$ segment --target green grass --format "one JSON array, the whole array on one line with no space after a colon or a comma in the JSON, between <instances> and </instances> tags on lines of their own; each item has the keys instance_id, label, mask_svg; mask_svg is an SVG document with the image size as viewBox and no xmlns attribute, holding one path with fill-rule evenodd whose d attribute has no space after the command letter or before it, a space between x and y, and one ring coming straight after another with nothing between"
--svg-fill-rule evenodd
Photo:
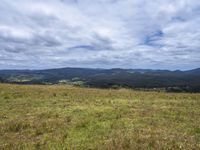
<instances>
[{"instance_id":1,"label":"green grass","mask_svg":"<svg viewBox=\"0 0 200 150\"><path fill-rule=\"evenodd\" d=\"M124 150L128 149L139 150L173 150L175 149L196 150L200 149L200 94L181 94L158 92L145 92L122 89L118 90L107 90L83 88L68 86L46 86L18 85L0 84L0 149L13 149L17 150L30 149L48 149L85 150L93 149L98 150Z\"/></svg>"}]
</instances>

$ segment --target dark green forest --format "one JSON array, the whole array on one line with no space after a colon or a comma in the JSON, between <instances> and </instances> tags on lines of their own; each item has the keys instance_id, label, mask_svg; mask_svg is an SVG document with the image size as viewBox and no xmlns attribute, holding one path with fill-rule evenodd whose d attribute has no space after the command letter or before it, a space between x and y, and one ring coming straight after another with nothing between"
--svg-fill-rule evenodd
<instances>
[{"instance_id":1,"label":"dark green forest","mask_svg":"<svg viewBox=\"0 0 200 150\"><path fill-rule=\"evenodd\" d=\"M99 69L77 68L62 68L58 69L38 70L0 70L0 82L5 83L30 84L69 84L79 86L89 87L104 88L124 88L141 89L145 89L164 90L170 92L200 92L200 69L196 69L187 71L182 71L178 70L174 71L164 70L137 69Z\"/></svg>"}]
</instances>

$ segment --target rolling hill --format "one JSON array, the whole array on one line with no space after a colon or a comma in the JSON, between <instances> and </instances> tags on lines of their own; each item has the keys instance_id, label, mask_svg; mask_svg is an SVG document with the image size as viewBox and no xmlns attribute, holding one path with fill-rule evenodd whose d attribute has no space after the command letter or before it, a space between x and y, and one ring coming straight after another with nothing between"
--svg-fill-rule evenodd
<instances>
[{"instance_id":1,"label":"rolling hill","mask_svg":"<svg viewBox=\"0 0 200 150\"><path fill-rule=\"evenodd\" d=\"M0 70L0 82L6 83L29 84L72 84L90 87L105 88L117 88L121 87L134 88L143 88L148 89L157 88L161 88L165 89L169 91L173 91L182 92L180 91L189 92L200 92L200 68L191 70L183 71L178 70L174 71L166 70L137 69L122 69L118 68L110 69L100 69L78 68L60 68L58 69L34 70Z\"/></svg>"}]
</instances>

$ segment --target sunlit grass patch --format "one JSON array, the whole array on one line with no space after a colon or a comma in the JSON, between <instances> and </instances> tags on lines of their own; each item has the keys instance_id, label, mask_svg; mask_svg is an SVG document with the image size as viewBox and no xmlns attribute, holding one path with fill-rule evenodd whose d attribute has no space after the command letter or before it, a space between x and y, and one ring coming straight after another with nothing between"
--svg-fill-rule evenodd
<instances>
[{"instance_id":1,"label":"sunlit grass patch","mask_svg":"<svg viewBox=\"0 0 200 150\"><path fill-rule=\"evenodd\" d=\"M79 149L114 149L145 149L200 149L200 94L181 94L158 92L146 92L123 89L118 90L81 88L61 85L44 86L18 85L0 84L0 149Z\"/></svg>"}]
</instances>

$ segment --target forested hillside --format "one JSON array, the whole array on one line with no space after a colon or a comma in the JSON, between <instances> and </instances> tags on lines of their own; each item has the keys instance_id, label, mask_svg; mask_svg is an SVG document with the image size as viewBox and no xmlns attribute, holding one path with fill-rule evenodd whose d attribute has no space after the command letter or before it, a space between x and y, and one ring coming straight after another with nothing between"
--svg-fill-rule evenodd
<instances>
[{"instance_id":1,"label":"forested hillside","mask_svg":"<svg viewBox=\"0 0 200 150\"><path fill-rule=\"evenodd\" d=\"M91 87L104 88L118 88L122 87L127 88L143 88L148 89L157 88L162 88L168 91L185 92L200 92L200 69L196 69L187 71L178 71L180 70L175 71L163 70L127 69L98 69L76 68L63 68L59 69L37 70L0 70L0 82L8 83L29 84L70 84L74 85Z\"/></svg>"}]
</instances>

